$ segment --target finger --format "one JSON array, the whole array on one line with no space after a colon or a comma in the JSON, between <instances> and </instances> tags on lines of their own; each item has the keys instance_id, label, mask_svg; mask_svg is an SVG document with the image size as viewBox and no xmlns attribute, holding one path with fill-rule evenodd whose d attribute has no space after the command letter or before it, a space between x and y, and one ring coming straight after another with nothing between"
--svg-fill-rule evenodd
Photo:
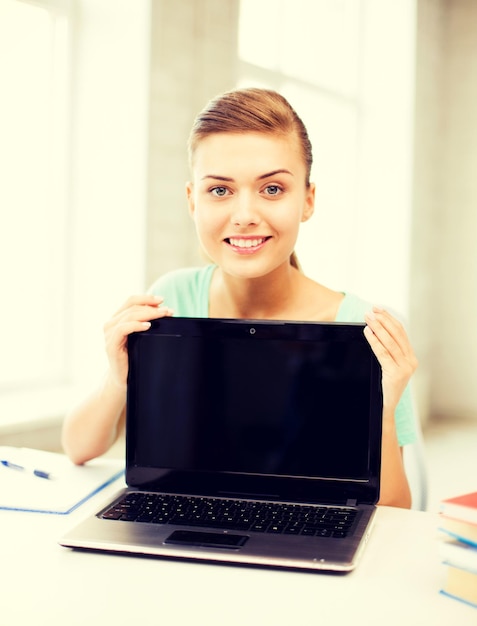
<instances>
[{"instance_id":1,"label":"finger","mask_svg":"<svg viewBox=\"0 0 477 626\"><path fill-rule=\"evenodd\" d=\"M133 295L129 297L113 315L113 317L135 306L142 306L144 305L154 307L158 306L164 302L164 297L150 294L139 294L137 295Z\"/></svg>"},{"instance_id":2,"label":"finger","mask_svg":"<svg viewBox=\"0 0 477 626\"><path fill-rule=\"evenodd\" d=\"M372 346L376 345L379 350L378 341L386 353L396 361L405 355L400 341L395 338L396 333L393 333L393 328L383 320L381 315L372 312L365 315L365 320L373 335L373 339ZM382 355L386 356L381 349L379 351Z\"/></svg>"},{"instance_id":3,"label":"finger","mask_svg":"<svg viewBox=\"0 0 477 626\"><path fill-rule=\"evenodd\" d=\"M170 316L173 314L173 310L168 307L145 305L135 305L118 313L104 325L105 330L110 327L129 322L146 322L166 316Z\"/></svg>"},{"instance_id":4,"label":"finger","mask_svg":"<svg viewBox=\"0 0 477 626\"><path fill-rule=\"evenodd\" d=\"M118 325L105 334L105 342L109 351L121 350L119 351L125 350L127 337L133 333L137 332L141 332L149 329L151 325L151 322L131 322Z\"/></svg>"},{"instance_id":5,"label":"finger","mask_svg":"<svg viewBox=\"0 0 477 626\"><path fill-rule=\"evenodd\" d=\"M384 342L397 359L401 355L405 358L411 360L415 358L414 352L403 324L387 311L379 307L373 307L373 310L365 316L366 322L370 324L374 332L383 339ZM380 333L379 324L389 336L387 340L384 334ZM395 349L391 346L394 345Z\"/></svg>"},{"instance_id":6,"label":"finger","mask_svg":"<svg viewBox=\"0 0 477 626\"><path fill-rule=\"evenodd\" d=\"M364 330L364 334L367 340L370 345L372 350L382 367L383 367L386 359L390 360L390 356L388 351L369 325L367 325Z\"/></svg>"},{"instance_id":7,"label":"finger","mask_svg":"<svg viewBox=\"0 0 477 626\"><path fill-rule=\"evenodd\" d=\"M411 345L406 337L406 344L408 348L404 353L402 349L393 339L388 336L388 340L383 340L383 334L375 333L370 325L366 325L364 333L375 355L378 359L383 369L397 368L402 372L409 376L415 371L418 365L417 359ZM397 345L397 349L393 350Z\"/></svg>"},{"instance_id":8,"label":"finger","mask_svg":"<svg viewBox=\"0 0 477 626\"><path fill-rule=\"evenodd\" d=\"M140 332L148 329L152 326L150 321L134 321L121 324L117 326L115 331L112 336L118 339L117 343L121 343L122 340L129 335L136 332Z\"/></svg>"},{"instance_id":9,"label":"finger","mask_svg":"<svg viewBox=\"0 0 477 626\"><path fill-rule=\"evenodd\" d=\"M385 327L386 327L388 331L398 342L403 341L406 343L408 343L407 333L403 325L399 320L386 310L375 306L373 308L373 312L376 318L380 320Z\"/></svg>"},{"instance_id":10,"label":"finger","mask_svg":"<svg viewBox=\"0 0 477 626\"><path fill-rule=\"evenodd\" d=\"M106 324L104 327L104 335L106 347L108 352L111 353L117 350L122 351L126 351L126 344L127 336L136 332L143 332L147 330L151 327L151 320L135 320L128 320L120 322ZM168 309L162 309L159 315L156 315L155 318L162 317L168 317L172 316L172 311Z\"/></svg>"}]
</instances>

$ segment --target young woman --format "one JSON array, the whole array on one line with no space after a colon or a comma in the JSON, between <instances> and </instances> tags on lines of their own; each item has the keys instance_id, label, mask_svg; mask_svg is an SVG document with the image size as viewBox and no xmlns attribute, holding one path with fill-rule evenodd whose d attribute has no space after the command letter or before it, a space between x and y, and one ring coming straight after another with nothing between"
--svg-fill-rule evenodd
<instances>
[{"instance_id":1,"label":"young woman","mask_svg":"<svg viewBox=\"0 0 477 626\"><path fill-rule=\"evenodd\" d=\"M402 446L415 440L414 419L407 384L418 363L403 326L387 311L367 304L352 294L334 291L308 278L300 271L294 251L300 224L311 217L314 209L315 187L309 180L312 161L311 145L304 125L287 101L276 92L259 89L243 89L227 93L211 101L198 116L192 129L189 144L191 179L186 188L189 209L202 247L212 263L203 267L177 270L162 277L152 286L149 294L130 297L104 327L109 370L100 388L66 418L63 430L63 447L73 461L80 464L107 451L124 427L127 371L128 367L126 341L128 334L149 328L151 320L172 315L202 317L272 319L312 321L366 322L365 334L382 367L383 417L381 504L410 507L411 499L402 459Z\"/></svg>"}]
</instances>

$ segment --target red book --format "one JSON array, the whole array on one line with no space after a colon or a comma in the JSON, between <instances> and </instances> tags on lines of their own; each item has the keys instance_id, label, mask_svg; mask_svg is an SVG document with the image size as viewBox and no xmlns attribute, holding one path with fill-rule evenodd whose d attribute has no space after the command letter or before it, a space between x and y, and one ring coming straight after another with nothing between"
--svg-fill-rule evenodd
<instances>
[{"instance_id":1,"label":"red book","mask_svg":"<svg viewBox=\"0 0 477 626\"><path fill-rule=\"evenodd\" d=\"M465 522L469 522L473 524L477 524L477 492L470 493L446 499L441 502L440 513L448 517Z\"/></svg>"}]
</instances>

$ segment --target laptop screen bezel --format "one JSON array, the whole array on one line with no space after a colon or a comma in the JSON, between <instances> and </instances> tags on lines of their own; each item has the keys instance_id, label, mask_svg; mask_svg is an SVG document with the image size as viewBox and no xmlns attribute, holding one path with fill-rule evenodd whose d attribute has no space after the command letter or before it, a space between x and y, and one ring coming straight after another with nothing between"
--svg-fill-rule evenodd
<instances>
[{"instance_id":1,"label":"laptop screen bezel","mask_svg":"<svg viewBox=\"0 0 477 626\"><path fill-rule=\"evenodd\" d=\"M337 504L357 503L374 504L379 500L381 458L382 412L381 369L377 360L369 347L370 397L368 467L368 475L357 480L266 475L252 475L241 473L187 471L146 465L141 458L136 435L138 425L137 404L137 364L144 338L151 336L166 335L204 337L247 337L251 340L278 337L309 340L313 337L339 336L342 340L367 341L363 335L364 324L357 323L315 322L172 317L153 321L150 330L130 335L128 340L129 369L126 412L126 481L129 487L148 490L211 496L256 498L292 502L311 502Z\"/></svg>"}]
</instances>

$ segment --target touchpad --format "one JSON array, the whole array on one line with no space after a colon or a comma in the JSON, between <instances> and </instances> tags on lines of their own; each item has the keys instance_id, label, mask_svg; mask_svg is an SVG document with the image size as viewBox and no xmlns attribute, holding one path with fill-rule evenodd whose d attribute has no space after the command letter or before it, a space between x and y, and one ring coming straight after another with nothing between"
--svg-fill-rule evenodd
<instances>
[{"instance_id":1,"label":"touchpad","mask_svg":"<svg viewBox=\"0 0 477 626\"><path fill-rule=\"evenodd\" d=\"M175 530L165 541L166 544L175 544L202 547L237 549L244 545L249 538L248 536L233 534L226 534L197 531L179 530Z\"/></svg>"}]
</instances>

